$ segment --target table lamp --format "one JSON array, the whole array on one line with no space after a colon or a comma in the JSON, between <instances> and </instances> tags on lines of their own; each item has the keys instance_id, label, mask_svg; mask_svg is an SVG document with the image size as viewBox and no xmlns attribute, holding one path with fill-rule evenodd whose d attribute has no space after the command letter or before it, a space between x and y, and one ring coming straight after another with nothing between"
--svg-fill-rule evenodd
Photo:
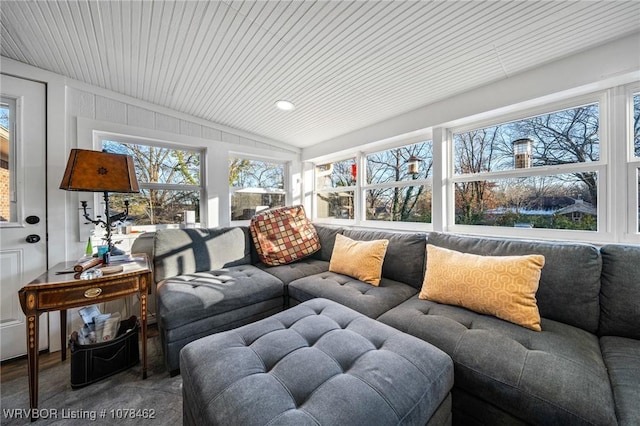
<instances>
[{"instance_id":1,"label":"table lamp","mask_svg":"<svg viewBox=\"0 0 640 426\"><path fill-rule=\"evenodd\" d=\"M87 202L82 200L83 215L86 219L95 225L101 224L106 230L106 235L104 239L107 243L110 255L120 255L125 253L114 246L111 240L112 230L112 224L117 221L126 220L128 213L129 202L125 200L125 211L114 215L110 215L109 208L109 192L126 193L139 193L139 187L136 177L132 156L101 151L72 149L69 158L60 188L69 191L103 192L105 204L105 220L95 220L90 217L87 211Z\"/></svg>"}]
</instances>

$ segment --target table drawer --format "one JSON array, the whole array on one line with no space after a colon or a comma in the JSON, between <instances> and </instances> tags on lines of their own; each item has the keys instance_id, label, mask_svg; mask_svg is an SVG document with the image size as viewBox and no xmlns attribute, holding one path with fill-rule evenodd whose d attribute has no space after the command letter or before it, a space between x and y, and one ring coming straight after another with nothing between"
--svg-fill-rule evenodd
<instances>
[{"instance_id":1,"label":"table drawer","mask_svg":"<svg viewBox=\"0 0 640 426\"><path fill-rule=\"evenodd\" d=\"M128 278L116 279L108 281L87 281L86 285L55 289L45 290L41 290L38 294L37 309L43 310L52 309L65 309L70 307L83 306L122 297L139 291L140 281L138 277L126 277Z\"/></svg>"}]
</instances>

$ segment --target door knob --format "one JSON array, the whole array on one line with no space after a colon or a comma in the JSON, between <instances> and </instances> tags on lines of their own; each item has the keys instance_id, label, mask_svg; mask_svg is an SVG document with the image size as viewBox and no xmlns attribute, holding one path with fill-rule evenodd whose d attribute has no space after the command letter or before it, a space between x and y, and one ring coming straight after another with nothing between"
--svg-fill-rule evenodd
<instances>
[{"instance_id":1,"label":"door knob","mask_svg":"<svg viewBox=\"0 0 640 426\"><path fill-rule=\"evenodd\" d=\"M28 235L25 240L26 240L27 243L36 243L40 241L40 236L35 234L30 234L32 235Z\"/></svg>"}]
</instances>

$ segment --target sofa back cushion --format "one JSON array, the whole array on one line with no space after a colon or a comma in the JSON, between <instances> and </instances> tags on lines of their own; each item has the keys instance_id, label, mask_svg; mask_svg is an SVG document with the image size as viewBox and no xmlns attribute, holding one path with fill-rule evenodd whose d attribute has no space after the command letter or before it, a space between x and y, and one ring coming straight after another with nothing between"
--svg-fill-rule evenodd
<instances>
[{"instance_id":1,"label":"sofa back cushion","mask_svg":"<svg viewBox=\"0 0 640 426\"><path fill-rule=\"evenodd\" d=\"M600 275L602 268L602 260L599 250L594 246L587 244L515 240L507 239L462 236L433 232L428 235L428 243L453 250L480 255L499 256L509 256L539 254L545 256L545 264L542 269L539 286L536 295L540 316L572 325L593 333L598 330L599 310Z\"/></svg>"},{"instance_id":2,"label":"sofa back cushion","mask_svg":"<svg viewBox=\"0 0 640 426\"><path fill-rule=\"evenodd\" d=\"M227 228L193 229L164 229L156 232L154 247L154 276L156 283L171 277L180 275L213 270L217 269L251 263L250 238L248 227L229 227Z\"/></svg>"},{"instance_id":3,"label":"sofa back cushion","mask_svg":"<svg viewBox=\"0 0 640 426\"><path fill-rule=\"evenodd\" d=\"M602 284L600 296L601 310L599 335L603 336L608 335L640 339L640 246L622 245L604 245L601 249L603 264L601 280Z\"/></svg>"},{"instance_id":4,"label":"sofa back cushion","mask_svg":"<svg viewBox=\"0 0 640 426\"><path fill-rule=\"evenodd\" d=\"M314 223L315 228L320 241L321 249L311 255L312 258L330 262L335 243L336 235L343 233L343 228L338 226L332 225Z\"/></svg>"},{"instance_id":5,"label":"sofa back cushion","mask_svg":"<svg viewBox=\"0 0 640 426\"><path fill-rule=\"evenodd\" d=\"M422 287L425 268L426 250L426 234L422 233L397 232L351 229L345 229L342 234L354 240L368 241L385 239L389 241L382 269L382 276L390 279L408 284L417 289Z\"/></svg>"}]
</instances>

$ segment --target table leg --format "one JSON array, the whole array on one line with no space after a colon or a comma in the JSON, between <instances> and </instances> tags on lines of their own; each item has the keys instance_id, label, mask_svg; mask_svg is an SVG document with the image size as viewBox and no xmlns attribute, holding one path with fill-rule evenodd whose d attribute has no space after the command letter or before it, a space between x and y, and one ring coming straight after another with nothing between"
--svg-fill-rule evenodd
<instances>
[{"instance_id":1,"label":"table leg","mask_svg":"<svg viewBox=\"0 0 640 426\"><path fill-rule=\"evenodd\" d=\"M60 317L61 339L61 360L64 361L66 360L67 348L66 331L67 333L67 310L60 310Z\"/></svg>"},{"instance_id":2,"label":"table leg","mask_svg":"<svg viewBox=\"0 0 640 426\"><path fill-rule=\"evenodd\" d=\"M29 396L31 412L31 421L35 420L33 416L33 412L37 408L38 402L38 355L39 333L39 317L37 313L27 316L26 330L27 336L27 353L28 369L29 391Z\"/></svg>"},{"instance_id":3,"label":"table leg","mask_svg":"<svg viewBox=\"0 0 640 426\"><path fill-rule=\"evenodd\" d=\"M145 379L147 378L147 295L145 290L140 292L140 305L141 313L140 311L141 323L142 352L142 378Z\"/></svg>"}]
</instances>

